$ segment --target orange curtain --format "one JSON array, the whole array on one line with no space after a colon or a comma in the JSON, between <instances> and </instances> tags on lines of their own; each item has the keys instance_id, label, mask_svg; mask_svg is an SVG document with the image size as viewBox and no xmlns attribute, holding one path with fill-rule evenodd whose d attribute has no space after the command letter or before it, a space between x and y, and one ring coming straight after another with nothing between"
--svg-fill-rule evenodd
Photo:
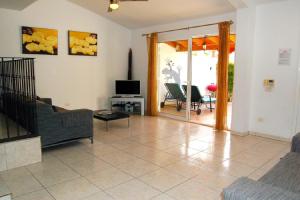
<instances>
[{"instance_id":1,"label":"orange curtain","mask_svg":"<svg viewBox=\"0 0 300 200\"><path fill-rule=\"evenodd\" d=\"M216 113L216 127L214 127L218 130L225 130L227 127L227 114L228 92L228 68L229 58L230 36L230 27L231 23L229 22L223 22L219 24L219 41L220 39L219 46L218 64L217 73L217 84L218 88L217 92Z\"/></svg>"},{"instance_id":2,"label":"orange curtain","mask_svg":"<svg viewBox=\"0 0 300 200\"><path fill-rule=\"evenodd\" d=\"M147 114L150 116L157 116L158 112L158 108L157 83L157 54L158 44L157 42L158 38L158 34L156 33L152 33L147 37L148 53L148 79L147 98Z\"/></svg>"}]
</instances>

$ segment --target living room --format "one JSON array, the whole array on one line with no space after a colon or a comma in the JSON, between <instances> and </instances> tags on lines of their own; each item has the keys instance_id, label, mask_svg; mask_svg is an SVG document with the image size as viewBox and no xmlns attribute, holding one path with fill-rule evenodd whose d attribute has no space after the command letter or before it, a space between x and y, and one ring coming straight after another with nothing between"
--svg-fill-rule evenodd
<instances>
[{"instance_id":1,"label":"living room","mask_svg":"<svg viewBox=\"0 0 300 200\"><path fill-rule=\"evenodd\" d=\"M299 82L300 42L300 18L299 14L300 2L296 0L268 0L264 1L232 0L215 0L211 2L190 0L184 2L167 0L163 3L157 0L138 2L117 2L118 9L107 13L107 8L114 3L108 0L35 0L6 0L0 2L1 45L0 50L1 57L20 58L25 59L34 58L34 75L35 95L43 99L51 99L51 107L65 109L72 112L86 108L90 126L84 124L84 130L89 129L91 133L80 140L41 149L46 131L35 137L14 141L1 141L1 134L6 135L5 129L0 128L0 198L25 199L83 199L164 199L248 199L300 199L299 192L299 156L289 151L299 152L299 138L294 137L300 130L300 86ZM145 113L149 115L149 90L156 87L149 87L149 55L147 51L147 34L162 32L158 34L157 43L180 40L191 40L196 36L219 35L218 25L222 22L230 22L230 33L236 34L234 82L231 125L230 129L203 126L189 121L189 102L183 107L184 115L181 119L158 115L150 116L130 115L129 121L120 119L108 123L108 130L103 121L92 117L95 110L110 110L111 106L110 98L118 94L115 90L116 80L128 80L128 51L132 48L132 79L140 82L140 96L145 99ZM35 27L54 30L58 36L53 55L27 54L23 52L24 40L22 27ZM72 31L88 32L91 38L97 39L97 52L92 56L72 55L75 51L70 50ZM85 119L80 116L75 116L69 121L63 121L59 124L70 128L71 124L80 124ZM191 61L187 60L187 67L192 70ZM279 183L273 175L286 181ZM278 169L277 165L285 169L283 174ZM286 180L291 175L297 180ZM23 142L20 147L13 146L19 142ZM282 158L288 153L288 157Z\"/></svg>"}]
</instances>

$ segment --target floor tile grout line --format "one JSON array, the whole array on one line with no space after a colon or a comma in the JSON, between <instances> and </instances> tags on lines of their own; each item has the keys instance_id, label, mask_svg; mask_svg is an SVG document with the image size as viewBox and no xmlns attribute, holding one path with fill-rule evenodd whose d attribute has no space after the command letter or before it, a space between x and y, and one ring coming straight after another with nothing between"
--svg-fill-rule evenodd
<instances>
[{"instance_id":1,"label":"floor tile grout line","mask_svg":"<svg viewBox=\"0 0 300 200\"><path fill-rule=\"evenodd\" d=\"M112 189L118 186L126 183L127 182L129 182L135 179L139 180L139 179L123 171L121 172L123 172L130 176L131 177L133 178L127 181L119 184L108 189L111 189ZM53 156L55 157L62 162L69 168L70 168L76 173L78 172L74 171L70 166L69 167L67 163L63 162L60 158L55 155ZM79 174L82 178L83 177L88 181L95 186L99 189L104 191L105 192L106 189L104 190L98 187L97 187L98 186L92 183L87 179L86 178L86 177L83 176ZM121 170L118 168L116 168L118 167L113 165L109 163L107 164L111 165L114 168ZM97 158L105 162L107 161L102 160L103 159ZM163 168L161 166L155 165L158 166L159 168ZM135 157L142 160L144 160L138 157ZM73 179L72 180L79 178L77 177ZM65 181L61 183L67 182L69 181ZM143 161L150 162L146 160L145 160ZM98 157L94 155L96 158ZM149 186L148 183L147 185ZM152 185L151 187L153 188ZM60 182L59 184L61 184ZM56 185L55 183L54 185Z\"/></svg>"},{"instance_id":2,"label":"floor tile grout line","mask_svg":"<svg viewBox=\"0 0 300 200\"><path fill-rule=\"evenodd\" d=\"M128 153L131 156L133 156L137 158L138 159L143 160L150 163L152 162L148 160L145 160L142 158L131 154L127 152L123 152L123 149L119 149L113 146L111 142L107 142L109 143L105 143L105 145L109 145L114 148L124 153ZM276 157L275 155L270 158L270 159L260 166L258 167L253 167L257 169L255 171L262 168L263 167L269 162L275 158ZM246 151L256 145L263 143L265 141L259 141L258 143L251 145L246 149L235 154L239 154ZM76 174L79 174L79 177L84 177L84 178L86 177L80 174L70 166L71 165L63 162L63 164L67 166L69 168L71 168L71 170L76 171ZM117 169L121 171L123 171L115 165L113 165L107 162L92 154L92 155L98 159L107 163ZM121 137L123 138L119 141L126 140L131 137ZM165 165L158 165L159 168L165 169ZM136 179L139 180L138 177L133 176L129 174L129 175L134 178L130 180L132 180ZM186 160L183 158L181 158L175 162L173 163L175 163L178 161L182 161ZM155 149L157 151L167 153L163 151L165 150L158 149L159 150ZM139 143L140 145L147 146L145 143ZM239 164L243 164L247 166L247 164L241 163ZM230 158L226 160L233 160ZM61 159L57 158L57 159L61 161ZM33 176L35 179L37 178L33 175ZM44 186L40 183L41 186L44 187ZM225 160L221 161L224 162L225 162ZM89 153L91 152L87 152L85 153ZM114 136L118 137L117 135ZM122 172L126 173L125 171ZM198 138L196 137L195 137L196 139ZM212 154L211 154L211 155L215 156ZM154 163L153 163L153 164L157 165ZM147 147L150 148L152 147ZM237 162L239 161L234 161ZM167 138L166 136L165 138ZM205 151L204 149L203 151ZM279 150L278 152L280 152ZM149 173L151 173L150 171ZM144 176L143 174L142 176ZM100 190L102 190L101 188Z\"/></svg>"},{"instance_id":3,"label":"floor tile grout line","mask_svg":"<svg viewBox=\"0 0 300 200\"><path fill-rule=\"evenodd\" d=\"M128 152L124 152L130 155L131 156L136 156L128 153ZM199 152L199 153L204 151L208 149L205 149ZM96 156L98 159L102 159L100 158L99 158ZM136 157L140 159L142 158L138 157ZM166 153L168 152L162 151ZM183 159L185 159L184 157ZM171 153L171 155L172 155L172 154ZM225 161L225 160L224 159L224 161ZM149 161L148 160L148 162L149 162ZM110 163L109 162L109 164L110 164Z\"/></svg>"},{"instance_id":4,"label":"floor tile grout line","mask_svg":"<svg viewBox=\"0 0 300 200\"><path fill-rule=\"evenodd\" d=\"M131 175L130 176L134 178L130 180L128 180L128 181L115 186L109 189L105 189L108 190L110 190L119 186L126 183L131 181L136 180L140 181L159 192L162 193L160 190L158 190L152 186L142 181L136 177L135 177ZM142 159L142 158L135 155L131 155L131 156L135 156L137 158L146 161L144 162L148 162L153 163L147 160ZM162 169L162 167L157 165L154 163L153 164L155 165ZM148 147L143 144L139 143L140 144L146 147ZM129 152L128 154L130 155ZM151 173L150 171L149 174ZM143 175L144 176L147 174Z\"/></svg>"},{"instance_id":5,"label":"floor tile grout line","mask_svg":"<svg viewBox=\"0 0 300 200\"><path fill-rule=\"evenodd\" d=\"M83 176L82 175L78 173L79 174L81 178L85 179L87 182L95 187L109 196L112 196L104 191L106 190L104 190L101 188L100 188L95 184L90 181L87 177ZM86 198L97 193L97 192L94 193L86 197L83 198Z\"/></svg>"},{"instance_id":6,"label":"floor tile grout line","mask_svg":"<svg viewBox=\"0 0 300 200\"><path fill-rule=\"evenodd\" d=\"M237 162L241 164L245 165L249 167L256 168L260 168L264 165L266 164L274 158L270 158L266 161L264 161L264 163L260 166L252 166L248 164L244 163L241 162L236 160L232 160L232 161Z\"/></svg>"},{"instance_id":7,"label":"floor tile grout line","mask_svg":"<svg viewBox=\"0 0 300 200\"><path fill-rule=\"evenodd\" d=\"M48 186L44 186L42 183L42 187L43 186L46 188L48 188L61 184L68 182L72 182L70 181L84 177L82 175L68 165L60 159L54 155L53 156L61 162L62 162L62 164L72 171L77 175L78 175L78 177L74 177L67 180L62 181ZM34 177L34 174L33 175Z\"/></svg>"},{"instance_id":8,"label":"floor tile grout line","mask_svg":"<svg viewBox=\"0 0 300 200\"><path fill-rule=\"evenodd\" d=\"M48 190L48 188L53 187L53 186L65 183L70 182L73 180L77 179L82 178L87 181L87 182L95 187L101 191L105 193L110 196L109 194L108 194L102 189L98 187L93 183L88 180L85 176L83 176L71 167L66 163L62 161L62 160L57 157L55 157L59 160L65 165L69 168L75 173L80 176L78 177L74 177L74 179L67 180L60 183L59 183L52 185L51 186L46 188L49 193L51 193ZM89 195L89 196L98 193L96 192L94 193ZM87 197L83 197L83 198L87 198L88 196ZM109 164L108 162L107 164Z\"/></svg>"},{"instance_id":9,"label":"floor tile grout line","mask_svg":"<svg viewBox=\"0 0 300 200\"><path fill-rule=\"evenodd\" d=\"M27 170L31 175L42 187L42 189L43 187L45 191L55 200L57 199L48 191L48 190L39 180L36 176L35 178L35 175L27 168L29 167L25 167Z\"/></svg>"},{"instance_id":10,"label":"floor tile grout line","mask_svg":"<svg viewBox=\"0 0 300 200\"><path fill-rule=\"evenodd\" d=\"M94 186L101 191L102 191L106 194L113 198L110 194L105 191L108 189L103 189L99 187L95 184L91 182L84 176L83 176L80 174L75 170L69 166L68 165L68 164L64 162L59 158L56 159L58 159L62 162L68 167L76 173L80 175L79 176L83 178L88 182ZM93 156L102 161L103 161L108 164L115 169L117 169L116 167L109 163L104 160L101 159L96 156L97 155L92 154ZM132 179L128 180L128 182L135 179L134 178L132 175L125 173L131 177L131 178ZM120 185L126 183L127 181L124 182L117 185Z\"/></svg>"},{"instance_id":11,"label":"floor tile grout line","mask_svg":"<svg viewBox=\"0 0 300 200\"><path fill-rule=\"evenodd\" d=\"M169 195L165 193L161 193L161 194L156 195L150 199L148 200L152 200L162 195L166 195L166 196L175 200L174 198Z\"/></svg>"},{"instance_id":12,"label":"floor tile grout line","mask_svg":"<svg viewBox=\"0 0 300 200\"><path fill-rule=\"evenodd\" d=\"M260 170L265 166L271 161L277 157L275 156L273 157L262 165L262 166L259 167L254 171L250 174L249 175L248 177L255 173L256 172ZM279 158L279 160L278 163L280 160Z\"/></svg>"},{"instance_id":13,"label":"floor tile grout line","mask_svg":"<svg viewBox=\"0 0 300 200\"><path fill-rule=\"evenodd\" d=\"M145 145L146 144L141 144L142 146L146 146L146 147L150 148L152 148ZM203 150L198 153L206 151L208 149L203 149ZM128 152L124 152L127 153L132 156L136 156L128 153ZM230 160L231 159L226 159L222 161L225 162L226 160ZM160 150L163 151L164 153L168 153L164 151L164 150ZM137 157L137 158L142 159L141 157ZM148 160L144 160L148 162L150 161ZM240 153L235 153L238 154L243 152L238 152ZM255 145L259 143L260 142L256 143ZM247 149L243 150L246 151L247 151ZM195 140L197 140L196 138ZM171 155L173 155L172 153ZM179 160L181 160L180 158ZM242 162L241 164L243 164Z\"/></svg>"},{"instance_id":14,"label":"floor tile grout line","mask_svg":"<svg viewBox=\"0 0 300 200\"><path fill-rule=\"evenodd\" d=\"M168 194L166 193L177 187L186 183L191 180L193 179L191 178L189 178L184 181L180 183L175 185L168 189L164 191L160 191L163 192L161 193Z\"/></svg>"}]
</instances>

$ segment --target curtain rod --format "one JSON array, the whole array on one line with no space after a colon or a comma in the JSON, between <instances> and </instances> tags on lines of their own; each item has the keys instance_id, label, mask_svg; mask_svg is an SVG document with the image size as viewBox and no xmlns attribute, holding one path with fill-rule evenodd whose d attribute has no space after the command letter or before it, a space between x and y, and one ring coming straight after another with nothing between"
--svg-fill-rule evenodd
<instances>
[{"instance_id":1,"label":"curtain rod","mask_svg":"<svg viewBox=\"0 0 300 200\"><path fill-rule=\"evenodd\" d=\"M213 23L201 25L188 27L175 29L163 31L157 32L155 32L159 34L162 33L173 32L177 31L186 30L197 28L210 26L217 25L220 23L221 23L223 22L219 22L217 23ZM222 21L225 22L229 22L231 24L235 23L231 20L229 21ZM152 33L148 33L146 34L142 34L142 36L147 36Z\"/></svg>"}]
</instances>

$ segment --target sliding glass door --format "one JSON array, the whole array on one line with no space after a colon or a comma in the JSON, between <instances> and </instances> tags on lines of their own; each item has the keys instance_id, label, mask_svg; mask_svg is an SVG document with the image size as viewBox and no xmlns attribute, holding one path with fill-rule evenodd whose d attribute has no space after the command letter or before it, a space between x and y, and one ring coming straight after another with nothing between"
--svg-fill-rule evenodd
<instances>
[{"instance_id":1,"label":"sliding glass door","mask_svg":"<svg viewBox=\"0 0 300 200\"><path fill-rule=\"evenodd\" d=\"M193 47L192 52L192 62L191 93L191 105L190 120L193 122L210 126L215 126L215 104L216 100L215 95L217 79L218 50L216 50L217 46L212 47L209 38L211 39L213 37L204 36L202 37L196 37L192 39L192 43Z\"/></svg>"},{"instance_id":2,"label":"sliding glass door","mask_svg":"<svg viewBox=\"0 0 300 200\"><path fill-rule=\"evenodd\" d=\"M189 121L204 125L215 126L216 122L215 112L217 85L217 73L218 55L219 37L216 35L205 35L182 40L178 40L163 42L159 43L158 57L159 59L158 65L159 71L158 83L159 87L158 91L159 103L159 110L160 114L173 118ZM228 76L229 80L228 90L229 96L228 103L227 126L230 130L231 120L231 104L232 98L234 69L235 35L230 35L230 54L228 70L229 72Z\"/></svg>"},{"instance_id":3,"label":"sliding glass door","mask_svg":"<svg viewBox=\"0 0 300 200\"><path fill-rule=\"evenodd\" d=\"M184 89L183 90L183 85L187 85L188 81L188 57L188 40L178 40L176 41L170 41L159 43L159 56L158 54L159 61L158 65L159 65L158 85L159 109L160 114L168 116L174 118L178 118L183 120L187 119L187 105L188 96Z\"/></svg>"},{"instance_id":4,"label":"sliding glass door","mask_svg":"<svg viewBox=\"0 0 300 200\"><path fill-rule=\"evenodd\" d=\"M217 84L217 74L218 56L219 36L215 35L205 35L207 36L194 37L192 40L192 60L191 71L192 75L191 80L191 104L190 121L201 124L211 126L215 126L216 122L215 107L217 99L216 98L216 93L218 89ZM227 120L227 126L229 130L231 125L232 101L233 83L234 69L235 47L235 35L230 35L230 50L228 70L228 89Z\"/></svg>"}]
</instances>

